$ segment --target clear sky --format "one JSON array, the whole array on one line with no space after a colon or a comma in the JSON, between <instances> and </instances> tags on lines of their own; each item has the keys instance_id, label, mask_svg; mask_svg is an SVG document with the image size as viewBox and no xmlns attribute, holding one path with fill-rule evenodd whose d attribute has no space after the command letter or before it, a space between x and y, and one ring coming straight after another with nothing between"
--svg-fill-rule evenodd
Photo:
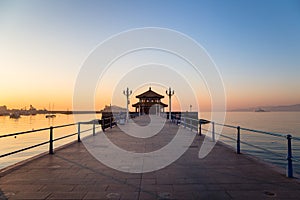
<instances>
[{"instance_id":1,"label":"clear sky","mask_svg":"<svg viewBox=\"0 0 300 200\"><path fill-rule=\"evenodd\" d=\"M19 108L32 104L39 108L48 108L49 103L55 103L55 109L72 109L72 100L75 81L82 64L89 54L97 45L110 36L132 28L153 27L169 28L183 33L194 39L206 49L218 67L222 76L226 91L228 108L251 107L269 105L296 104L300 102L300 1L282 0L244 1L240 0L216 1L170 1L166 0L140 1L109 0L105 1L66 1L28 1L0 0L0 105ZM110 103L109 97L97 98L97 110ZM137 100L133 99L132 104Z\"/></svg>"}]
</instances>

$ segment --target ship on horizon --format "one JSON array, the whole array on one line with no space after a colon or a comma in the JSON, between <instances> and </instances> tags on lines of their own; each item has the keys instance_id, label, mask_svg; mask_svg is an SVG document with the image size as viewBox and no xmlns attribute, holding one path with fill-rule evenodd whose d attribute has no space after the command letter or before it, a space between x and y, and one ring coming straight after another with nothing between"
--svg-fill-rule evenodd
<instances>
[{"instance_id":1,"label":"ship on horizon","mask_svg":"<svg viewBox=\"0 0 300 200\"><path fill-rule=\"evenodd\" d=\"M267 112L267 111L261 108L258 108L253 111L255 112Z\"/></svg>"}]
</instances>

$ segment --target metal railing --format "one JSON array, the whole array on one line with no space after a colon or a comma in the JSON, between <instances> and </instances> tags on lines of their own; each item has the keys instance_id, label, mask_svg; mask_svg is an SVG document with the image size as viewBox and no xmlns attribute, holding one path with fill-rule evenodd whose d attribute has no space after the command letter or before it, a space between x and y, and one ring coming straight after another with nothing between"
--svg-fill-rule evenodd
<instances>
[{"instance_id":1,"label":"metal railing","mask_svg":"<svg viewBox=\"0 0 300 200\"><path fill-rule=\"evenodd\" d=\"M214 143L216 135L223 137L236 142L236 153L239 154L241 153L241 143L260 150L270 153L277 156L281 156L283 155L273 151L267 149L241 140L241 131L247 131L267 135L279 138L285 139L287 147L286 157L287 163L287 177L292 178L293 176L293 161L300 162L300 159L293 158L292 151L292 140L300 141L300 137L294 137L290 134L275 133L271 132L264 131L246 128L238 126L229 125L227 124L223 124L211 121L204 119L196 119L188 117L183 116L177 117L174 115L171 116L171 122L184 127L185 128L190 128L192 132L194 129L200 135L202 135L202 130L204 130L211 133L211 138ZM215 126L221 126L236 130L236 138L231 137L217 132L215 130ZM204 124L211 124L211 130L205 129L203 127Z\"/></svg>"},{"instance_id":2,"label":"metal railing","mask_svg":"<svg viewBox=\"0 0 300 200\"><path fill-rule=\"evenodd\" d=\"M300 161L299 159L293 158L292 153L292 140L300 141L300 137L294 137L290 134L285 134L269 132L247 128L225 124L215 122L204 119L196 119L191 117L171 115L171 122L197 132L197 134L202 135L202 130L204 130L211 133L211 138L214 143L215 141L215 136L218 135L236 142L236 153L239 154L241 153L241 143L264 151L275 155L279 154L262 147L242 141L241 140L241 131L248 131L280 138L286 139L287 145L286 159L287 161L287 177L293 177L293 161ZM116 123L113 117L107 117L100 120L94 120L86 122L81 122L50 127L33 130L1 135L0 138L14 137L18 135L23 135L32 133L37 132L49 130L49 140L27 147L20 149L7 153L0 155L0 158L4 157L24 151L38 147L44 145L49 144L49 154L53 154L54 150L53 146L54 142L77 135L77 141L81 143L81 134L85 132L93 130L93 137L96 133L96 124L101 125L103 132L107 128L112 128ZM77 132L56 138L53 138L53 133L55 129L71 126L74 126L77 125ZM237 130L236 131L236 138L224 135L215 131L215 126L221 126ZM92 128L85 130L81 131L81 124L92 124ZM211 130L203 128L203 124L211 124Z\"/></svg>"},{"instance_id":3,"label":"metal railing","mask_svg":"<svg viewBox=\"0 0 300 200\"><path fill-rule=\"evenodd\" d=\"M96 119L91 121L81 122L62 125L55 126L51 126L46 128L37 129L29 131L25 131L21 132L13 133L2 135L0 135L0 139L10 137L14 137L18 135L22 135L29 134L34 132L38 132L45 131L49 130L49 140L20 149L0 155L0 159L1 158L15 154L21 152L38 147L48 144L49 144L49 154L54 154L54 142L68 138L77 135L77 141L81 143L81 134L85 132L93 130L93 136L95 136L96 132L96 128L97 128L101 127L103 131L104 132L106 128L111 128L116 124L113 117L106 117L108 118L103 118L100 120ZM62 136L57 138L53 138L55 128L56 129L72 126L74 126L77 125L77 132ZM81 125L83 125L84 124L91 124L92 128L84 130L81 130ZM101 125L97 127L96 126L96 125Z\"/></svg>"}]
</instances>

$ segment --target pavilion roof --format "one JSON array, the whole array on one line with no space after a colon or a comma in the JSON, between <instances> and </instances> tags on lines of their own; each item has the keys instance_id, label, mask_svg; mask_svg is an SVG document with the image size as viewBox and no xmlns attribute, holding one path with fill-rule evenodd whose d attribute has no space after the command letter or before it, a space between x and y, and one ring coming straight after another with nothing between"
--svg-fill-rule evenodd
<instances>
[{"instance_id":1,"label":"pavilion roof","mask_svg":"<svg viewBox=\"0 0 300 200\"><path fill-rule=\"evenodd\" d=\"M160 99L165 97L151 90L151 87L149 87L149 90L141 94L136 96L136 98L140 98L138 99L143 98L158 98Z\"/></svg>"}]
</instances>

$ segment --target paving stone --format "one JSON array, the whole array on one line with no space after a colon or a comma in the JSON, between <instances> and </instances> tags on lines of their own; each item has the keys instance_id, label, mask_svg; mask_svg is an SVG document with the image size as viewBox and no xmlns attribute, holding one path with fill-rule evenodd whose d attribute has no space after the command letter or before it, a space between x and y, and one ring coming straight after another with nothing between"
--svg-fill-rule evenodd
<instances>
[{"instance_id":1,"label":"paving stone","mask_svg":"<svg viewBox=\"0 0 300 200\"><path fill-rule=\"evenodd\" d=\"M50 193L48 192L21 192L23 193L19 193L12 195L7 195L8 199L13 199L11 200L15 199L26 200L31 200L46 199L48 196L49 198Z\"/></svg>"},{"instance_id":2,"label":"paving stone","mask_svg":"<svg viewBox=\"0 0 300 200\"><path fill-rule=\"evenodd\" d=\"M51 195L46 199L51 199L62 200L66 199L71 200L83 199L86 194L87 193L79 192L53 192L55 193L51 193Z\"/></svg>"}]
</instances>

